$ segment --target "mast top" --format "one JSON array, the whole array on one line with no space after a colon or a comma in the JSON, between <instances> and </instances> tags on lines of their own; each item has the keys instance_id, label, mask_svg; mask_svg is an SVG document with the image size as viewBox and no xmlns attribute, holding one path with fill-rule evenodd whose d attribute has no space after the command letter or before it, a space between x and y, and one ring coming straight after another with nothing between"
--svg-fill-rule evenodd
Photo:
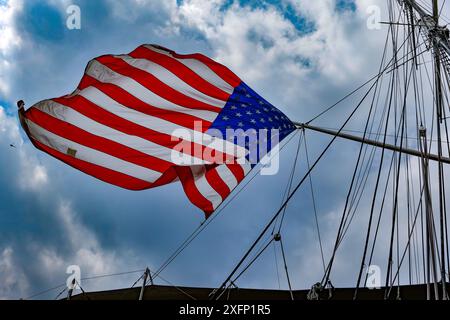
<instances>
[{"instance_id":1,"label":"mast top","mask_svg":"<svg viewBox=\"0 0 450 320\"><path fill-rule=\"evenodd\" d=\"M428 14L415 0L398 0L401 5L404 4L408 5L414 10L418 13L428 33L430 40L440 49L447 53L446 54L450 56L450 41L449 37L450 33L448 28L444 26L439 26L439 8L437 0L433 0L433 15Z\"/></svg>"}]
</instances>

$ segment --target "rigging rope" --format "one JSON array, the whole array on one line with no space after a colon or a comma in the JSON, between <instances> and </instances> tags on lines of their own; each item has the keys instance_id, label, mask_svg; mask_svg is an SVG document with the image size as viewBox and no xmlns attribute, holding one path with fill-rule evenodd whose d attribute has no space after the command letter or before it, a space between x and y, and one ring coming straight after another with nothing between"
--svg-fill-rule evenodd
<instances>
[{"instance_id":1,"label":"rigging rope","mask_svg":"<svg viewBox=\"0 0 450 320\"><path fill-rule=\"evenodd\" d=\"M355 178L358 171L358 167L360 162L364 145L365 144L361 143L357 160L351 181L349 190L347 194L346 200L343 212L339 226L335 244L332 253L331 257L323 277L321 283L322 287L329 281L330 277L331 270L333 265L335 256L341 241L342 233L345 227L345 224L348 216L346 215L353 186L355 182ZM386 56L387 44L387 37L386 39L385 46L381 60L380 69L386 70L387 69L382 67ZM381 76L380 76L375 83L375 91L378 87L378 83ZM368 119L365 126L365 133L368 127L369 119ZM372 111L372 104L369 113L369 118ZM394 58L389 62L389 66L393 60L395 62ZM392 31L392 25L388 28Z\"/></svg>"},{"instance_id":2,"label":"rigging rope","mask_svg":"<svg viewBox=\"0 0 450 320\"><path fill-rule=\"evenodd\" d=\"M262 168L261 164L259 164L258 167L253 169L253 175L249 177L247 182L242 185L235 193L228 198L229 200L221 204L221 205L216 211L214 215L207 220L202 222L202 224L198 227L192 233L175 251L157 270L154 274L158 275L173 261L195 240L202 231L206 229L235 198L246 188L248 184L252 182L254 178L258 175ZM272 158L278 155L299 132L299 130L296 130L279 149L275 154L271 155L271 159Z\"/></svg>"},{"instance_id":3,"label":"rigging rope","mask_svg":"<svg viewBox=\"0 0 450 320\"><path fill-rule=\"evenodd\" d=\"M311 175L309 175L309 182L311 193L313 207L315 220L316 229L318 237L322 263L324 272L325 272L325 262L323 248L321 236L319 223L318 219L317 208L314 193L314 189ZM304 133L304 143L305 153L308 171L311 167L310 164L309 155L307 145L306 137L306 133Z\"/></svg>"},{"instance_id":4,"label":"rigging rope","mask_svg":"<svg viewBox=\"0 0 450 320\"><path fill-rule=\"evenodd\" d=\"M231 201L238 195L255 176L254 175L246 185L242 188L222 206L219 209L214 216L201 224L183 243L163 264L156 272L157 275L163 270L184 250L198 235L200 233L217 217L222 210L226 208ZM363 87L368 84L373 80L378 77L378 78L390 67L391 63L386 66L385 70L371 79L351 93L339 101L334 105L324 112L324 113L344 100ZM312 119L308 123L318 118L320 115ZM369 93L373 87L373 83L368 92ZM359 107L362 102L366 96L361 100L361 103L357 106ZM400 46L403 47L404 43ZM334 143L336 136L333 140ZM284 146L291 140L289 140Z\"/></svg>"},{"instance_id":5,"label":"rigging rope","mask_svg":"<svg viewBox=\"0 0 450 320\"><path fill-rule=\"evenodd\" d=\"M241 266L259 242L270 227L276 220L285 207L296 193L297 191L302 185L312 171L317 165L326 153L337 138L341 131L348 123L362 104L362 103L372 90L375 84L373 84L345 121L342 126L337 133L327 145L315 161L311 167L296 186L283 204L268 223L254 242L250 248L245 254L227 278L219 288L226 288L226 285Z\"/></svg>"},{"instance_id":6,"label":"rigging rope","mask_svg":"<svg viewBox=\"0 0 450 320\"><path fill-rule=\"evenodd\" d=\"M302 142L302 134L304 137L304 131L302 130L298 130L299 134L299 138L295 154L293 165L291 170L286 188L281 201L280 205L282 204L286 197L290 192L292 188L293 179L295 175L296 170L298 161L298 158ZM285 207L280 220L281 220L279 224L278 233L280 232L284 219L286 213L287 207ZM275 234L276 225L278 221L275 221L271 235Z\"/></svg>"},{"instance_id":7,"label":"rigging rope","mask_svg":"<svg viewBox=\"0 0 450 320\"><path fill-rule=\"evenodd\" d=\"M112 277L131 274L135 273L142 272L145 270L143 269L139 269L141 270L136 270L124 272L107 274L100 275L81 278L80 280L83 281L97 279L101 278ZM58 285L42 291L37 292L25 298L22 299L25 300L29 300L42 295L49 292L56 290L62 287L66 287L66 283L63 283ZM66 290L67 288L63 289Z\"/></svg>"},{"instance_id":8,"label":"rigging rope","mask_svg":"<svg viewBox=\"0 0 450 320\"><path fill-rule=\"evenodd\" d=\"M294 300L294 298L291 283L288 270L286 258L282 237L280 236L279 240L284 264L286 276L288 284L291 300Z\"/></svg>"}]
</instances>

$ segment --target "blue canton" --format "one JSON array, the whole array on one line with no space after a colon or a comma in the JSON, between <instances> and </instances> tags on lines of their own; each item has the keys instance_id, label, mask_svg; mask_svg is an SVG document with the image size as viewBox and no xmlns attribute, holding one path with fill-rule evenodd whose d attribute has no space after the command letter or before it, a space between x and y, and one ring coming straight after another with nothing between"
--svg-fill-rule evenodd
<instances>
[{"instance_id":1,"label":"blue canton","mask_svg":"<svg viewBox=\"0 0 450 320\"><path fill-rule=\"evenodd\" d=\"M250 153L255 152L249 144L248 140L239 139L236 137L227 137L227 128L232 130L242 129L245 133L249 130L255 130L257 133L258 149L256 162L259 162L261 158L271 150L276 144L280 142L296 129L295 125L279 110L265 100L243 82L235 88L233 93L211 126L208 131L215 130L221 131L222 137L226 137L230 140L233 139L234 143L246 148ZM277 129L276 134L272 130ZM218 134L211 133L213 136ZM254 161L250 162L255 165Z\"/></svg>"}]
</instances>

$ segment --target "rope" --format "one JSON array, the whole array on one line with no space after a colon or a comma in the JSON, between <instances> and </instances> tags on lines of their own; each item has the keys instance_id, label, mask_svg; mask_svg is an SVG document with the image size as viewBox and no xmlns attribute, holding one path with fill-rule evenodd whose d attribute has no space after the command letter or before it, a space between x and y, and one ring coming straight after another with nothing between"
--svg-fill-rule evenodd
<instances>
[{"instance_id":1,"label":"rope","mask_svg":"<svg viewBox=\"0 0 450 320\"><path fill-rule=\"evenodd\" d=\"M375 188L372 199L371 208L365 242L363 256L361 260L360 269L356 286L354 295L354 299L358 298L357 297L357 293L359 288L362 275L365 264L365 259L369 243L369 240L374 213L376 198L381 176L384 159L385 153L385 148L382 148L381 158L377 176ZM389 115L386 120L384 132L384 137L383 144L386 144L387 131L389 120ZM389 105L388 115L390 114L391 104L390 102ZM378 233L378 227L377 230Z\"/></svg>"},{"instance_id":2,"label":"rope","mask_svg":"<svg viewBox=\"0 0 450 320\"><path fill-rule=\"evenodd\" d=\"M349 191L348 191L344 208L337 234L336 240L331 257L323 277L321 283L322 285L326 284L329 280L335 256L341 241L342 232L343 232L347 218L346 213L349 205L349 201L355 180L356 175L358 171L358 167L360 162L364 144L361 143L357 161L355 167L350 185ZM382 67L385 59L387 48L388 37L386 37L385 45L381 62L380 70ZM378 87L378 82L381 76L380 76L374 84L374 86ZM366 122L365 131L367 131L369 120ZM369 118L371 113L373 105L372 104L369 116ZM393 61L396 61L392 58L388 65ZM390 30L392 30L392 26L390 26ZM384 71L387 67L383 69ZM369 92L365 95L367 96Z\"/></svg>"},{"instance_id":3,"label":"rope","mask_svg":"<svg viewBox=\"0 0 450 320\"><path fill-rule=\"evenodd\" d=\"M312 122L316 120L326 113L331 110L338 105L363 88L374 80L379 78L382 75L386 73L392 72L396 68L394 67L393 69L389 70L390 65L393 61L393 59L391 59L391 60L388 64L384 70L375 75L365 82L339 100L335 103L328 107L310 120L306 122L306 124L310 124ZM416 55L419 56L423 54L423 53L428 52L428 49L427 49ZM399 50L405 45L406 41L399 47L398 51Z\"/></svg>"},{"instance_id":4,"label":"rope","mask_svg":"<svg viewBox=\"0 0 450 320\"><path fill-rule=\"evenodd\" d=\"M230 282L228 286L216 297L214 297L216 291L213 291L212 296L214 299L219 300L227 290L234 286L237 281L254 263L265 251L274 241L274 237L270 237L270 238L266 244L262 246L262 247L246 266L244 268L234 279L229 281Z\"/></svg>"},{"instance_id":5,"label":"rope","mask_svg":"<svg viewBox=\"0 0 450 320\"><path fill-rule=\"evenodd\" d=\"M250 254L267 231L270 227L276 220L279 215L280 215L284 208L289 202L298 190L302 185L312 171L317 165L326 153L337 138L341 131L348 123L359 108L374 86L373 84L355 108L348 117L340 129L337 133L328 144L316 160L291 193L283 204L262 231L258 237L254 242L250 248L236 266L231 273L219 288L226 288L226 285L233 276L241 266L246 259Z\"/></svg>"},{"instance_id":6,"label":"rope","mask_svg":"<svg viewBox=\"0 0 450 320\"><path fill-rule=\"evenodd\" d=\"M108 277L112 277L117 276L130 274L145 271L141 269L142 270L137 270L124 272L100 275L81 278L80 280L84 281ZM60 288L64 286L64 290L67 290L66 283L61 283L63 284L58 285L42 291L33 294L23 299L25 300L29 300ZM58 296L62 294L61 292Z\"/></svg>"},{"instance_id":7,"label":"rope","mask_svg":"<svg viewBox=\"0 0 450 320\"><path fill-rule=\"evenodd\" d=\"M282 200L283 201L292 189L293 179L294 178L297 165L298 161L298 158L300 151L302 139L302 134L304 137L304 131L300 129L299 134L299 140L297 146L295 157L291 172L289 177L287 186L284 194ZM280 220L281 220L279 224L278 233L280 233L284 220L286 214L287 206L284 209ZM276 226L276 223L274 223L274 226L272 231L272 235L274 235L274 230Z\"/></svg>"},{"instance_id":8,"label":"rope","mask_svg":"<svg viewBox=\"0 0 450 320\"><path fill-rule=\"evenodd\" d=\"M59 293L58 294L55 298L54 300L58 300L58 299L67 289L67 287L66 287Z\"/></svg>"},{"instance_id":9,"label":"rope","mask_svg":"<svg viewBox=\"0 0 450 320\"><path fill-rule=\"evenodd\" d=\"M290 294L291 300L294 300L294 298L291 283L288 270L286 258L283 243L281 236L280 238L280 245L283 259L285 270L287 280Z\"/></svg>"},{"instance_id":10,"label":"rope","mask_svg":"<svg viewBox=\"0 0 450 320\"><path fill-rule=\"evenodd\" d=\"M103 275L94 276L81 278L80 280L84 281L86 280L90 280L102 278L109 277L125 275L130 274L146 271L143 269L139 269L141 270L136 270L124 272L115 273Z\"/></svg>"},{"instance_id":11,"label":"rope","mask_svg":"<svg viewBox=\"0 0 450 320\"><path fill-rule=\"evenodd\" d=\"M199 235L202 232L215 220L242 191L246 188L248 184L252 182L254 178L258 175L262 168L261 164L258 164L257 171L254 167L253 174L248 180L245 184L241 185L240 189L227 199L226 202L223 202L212 217L205 221L198 227L194 231L175 251L161 266L155 273L157 276L184 251ZM300 130L296 130L279 149L275 154L271 156L271 159L279 154L298 133Z\"/></svg>"},{"instance_id":12,"label":"rope","mask_svg":"<svg viewBox=\"0 0 450 320\"><path fill-rule=\"evenodd\" d=\"M184 294L186 296L193 300L197 300L197 299L179 287L175 285L166 279L161 276L162 275L156 275L155 272L152 276L153 278L157 278L156 277L160 279L171 286L176 289L180 292Z\"/></svg>"},{"instance_id":13,"label":"rope","mask_svg":"<svg viewBox=\"0 0 450 320\"><path fill-rule=\"evenodd\" d=\"M314 211L315 223L318 237L321 256L321 257L322 262L324 273L326 268L325 266L325 262L323 248L318 218L317 209L314 193L314 189L311 174L309 177L309 182L311 193L313 207ZM304 140L306 160L308 169L309 170L311 166L310 165L309 155L308 150L306 138L306 133L304 133Z\"/></svg>"},{"instance_id":14,"label":"rope","mask_svg":"<svg viewBox=\"0 0 450 320\"><path fill-rule=\"evenodd\" d=\"M276 269L276 272L278 284L278 288L281 289L280 277L279 273L278 260L277 253L276 249L275 242L273 242L274 246L273 244L274 252L274 257Z\"/></svg>"},{"instance_id":15,"label":"rope","mask_svg":"<svg viewBox=\"0 0 450 320\"><path fill-rule=\"evenodd\" d=\"M403 252L402 257L400 262L400 266L401 266L406 255L407 249L409 248L412 236L413 236L413 231L416 225L417 220L419 215L420 208L422 204L422 199L421 199L419 204L417 207L416 213L414 219L411 229L408 233L408 239L407 244ZM400 268L398 268L396 273L392 281L391 282L390 290L392 288L392 284L394 283L398 276L400 271ZM422 188L421 195L422 197L424 190L424 188ZM388 296L389 296L390 291L389 290Z\"/></svg>"},{"instance_id":16,"label":"rope","mask_svg":"<svg viewBox=\"0 0 450 320\"><path fill-rule=\"evenodd\" d=\"M262 169L262 167L260 164L259 167L250 179L245 183L243 187L231 197L230 196L229 200L216 211L215 215L206 221L202 222L202 224L196 228L186 240L180 246L163 264L154 274L154 277L160 277L160 273L187 248L187 246L195 240L198 236L211 222L215 220L222 211L232 202L235 197L243 191L246 187L257 175ZM299 131L297 130L280 148L277 153L276 153L270 157L272 158L280 153L283 148L294 138Z\"/></svg>"}]
</instances>

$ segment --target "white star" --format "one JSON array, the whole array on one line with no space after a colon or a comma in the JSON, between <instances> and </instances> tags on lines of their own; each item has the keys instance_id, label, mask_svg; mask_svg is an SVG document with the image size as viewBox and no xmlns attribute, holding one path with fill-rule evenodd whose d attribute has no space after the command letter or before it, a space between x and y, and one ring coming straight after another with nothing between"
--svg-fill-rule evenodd
<instances>
[{"instance_id":1,"label":"white star","mask_svg":"<svg viewBox=\"0 0 450 320\"><path fill-rule=\"evenodd\" d=\"M246 94L246 97L249 98L252 96L250 94Z\"/></svg>"},{"instance_id":2,"label":"white star","mask_svg":"<svg viewBox=\"0 0 450 320\"><path fill-rule=\"evenodd\" d=\"M253 119L252 119L249 121L253 124L256 124L256 121Z\"/></svg>"},{"instance_id":3,"label":"white star","mask_svg":"<svg viewBox=\"0 0 450 320\"><path fill-rule=\"evenodd\" d=\"M264 111L267 112L270 110L267 108L263 108Z\"/></svg>"},{"instance_id":4,"label":"white star","mask_svg":"<svg viewBox=\"0 0 450 320\"><path fill-rule=\"evenodd\" d=\"M247 115L251 115L254 114L250 111L247 111L246 113Z\"/></svg>"},{"instance_id":5,"label":"white star","mask_svg":"<svg viewBox=\"0 0 450 320\"><path fill-rule=\"evenodd\" d=\"M245 125L241 122L239 122L238 125L239 127L243 127Z\"/></svg>"},{"instance_id":6,"label":"white star","mask_svg":"<svg viewBox=\"0 0 450 320\"><path fill-rule=\"evenodd\" d=\"M260 121L261 123L265 123L265 119L263 118L261 118Z\"/></svg>"},{"instance_id":7,"label":"white star","mask_svg":"<svg viewBox=\"0 0 450 320\"><path fill-rule=\"evenodd\" d=\"M261 111L260 110L256 110L257 115L258 114L261 114Z\"/></svg>"},{"instance_id":8,"label":"white star","mask_svg":"<svg viewBox=\"0 0 450 320\"><path fill-rule=\"evenodd\" d=\"M259 101L259 104L262 105L265 103L263 101Z\"/></svg>"},{"instance_id":9,"label":"white star","mask_svg":"<svg viewBox=\"0 0 450 320\"><path fill-rule=\"evenodd\" d=\"M231 106L232 111L233 110L237 109L237 107L233 105L234 106Z\"/></svg>"},{"instance_id":10,"label":"white star","mask_svg":"<svg viewBox=\"0 0 450 320\"><path fill-rule=\"evenodd\" d=\"M241 104L241 107L246 108L248 106L245 104Z\"/></svg>"},{"instance_id":11,"label":"white star","mask_svg":"<svg viewBox=\"0 0 450 320\"><path fill-rule=\"evenodd\" d=\"M230 120L229 119L229 117L225 116L223 116L222 119L226 121Z\"/></svg>"},{"instance_id":12,"label":"white star","mask_svg":"<svg viewBox=\"0 0 450 320\"><path fill-rule=\"evenodd\" d=\"M236 113L236 117L242 117L242 114L240 113Z\"/></svg>"},{"instance_id":13,"label":"white star","mask_svg":"<svg viewBox=\"0 0 450 320\"><path fill-rule=\"evenodd\" d=\"M269 117L269 119L268 117L269 122L273 122L273 119Z\"/></svg>"}]
</instances>

